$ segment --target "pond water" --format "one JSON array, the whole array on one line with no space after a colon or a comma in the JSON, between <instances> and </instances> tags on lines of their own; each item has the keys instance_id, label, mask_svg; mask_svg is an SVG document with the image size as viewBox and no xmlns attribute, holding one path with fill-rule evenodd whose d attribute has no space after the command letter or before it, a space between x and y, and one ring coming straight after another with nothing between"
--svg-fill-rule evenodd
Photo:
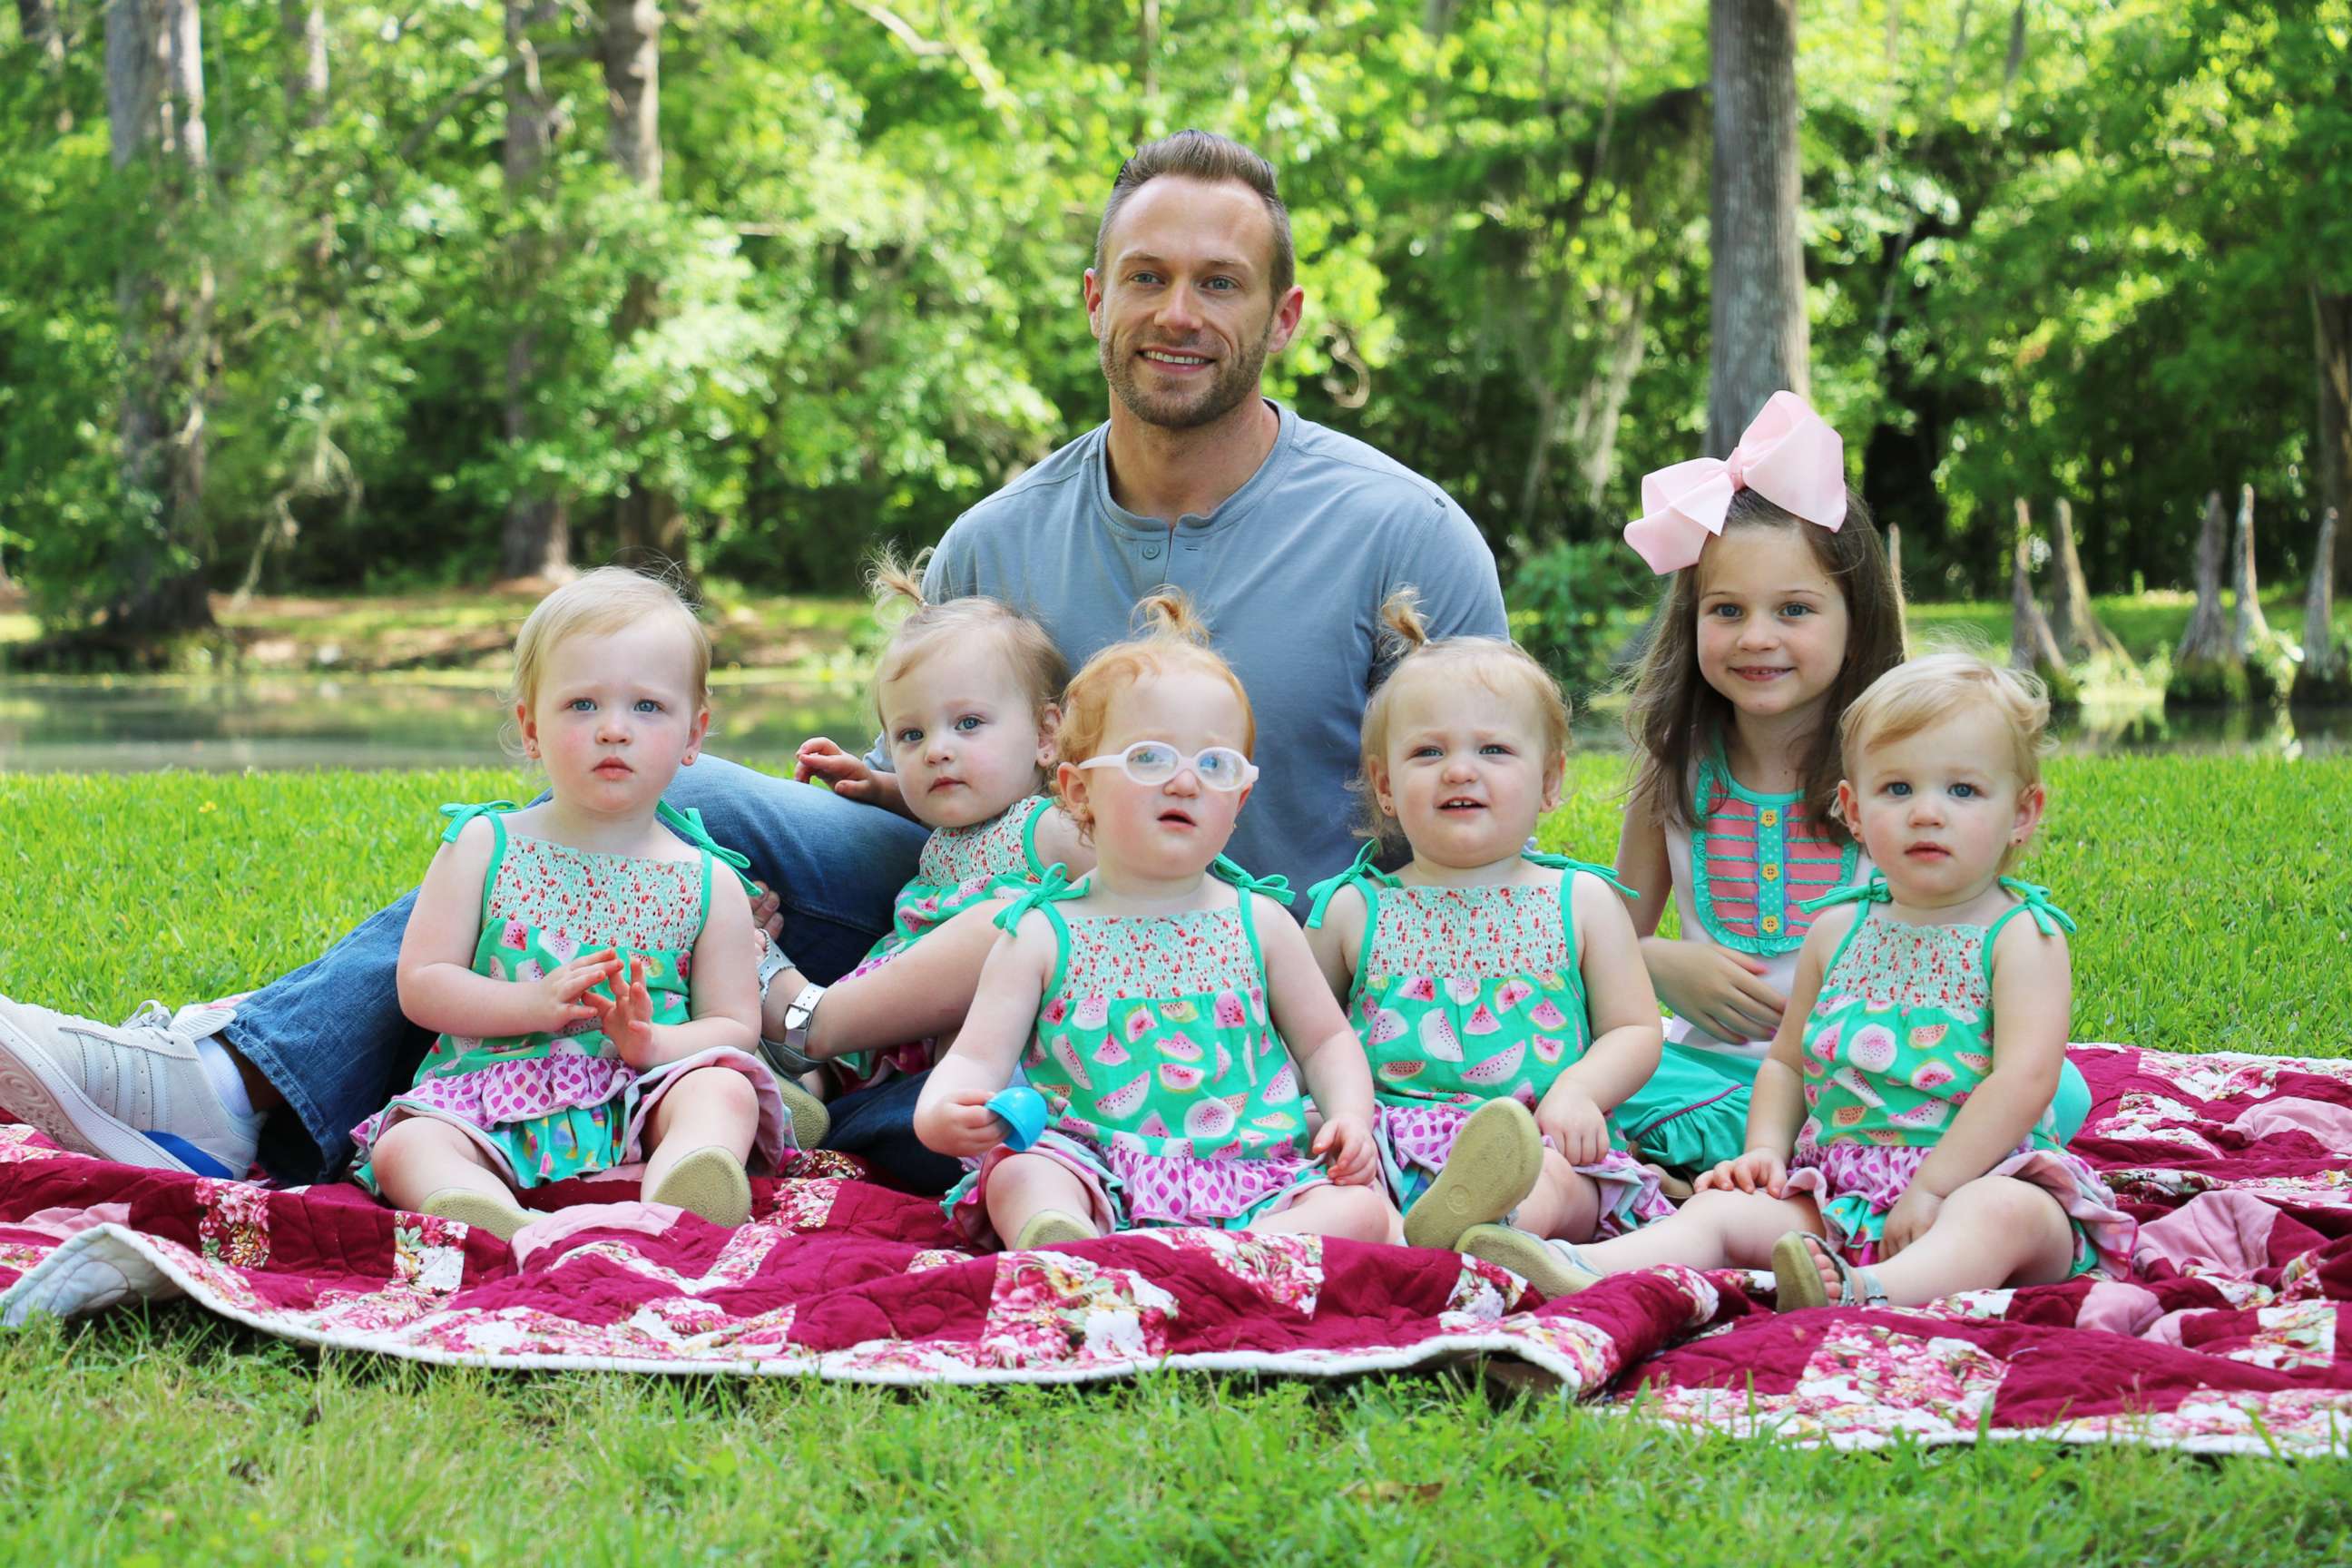
<instances>
[{"instance_id":1,"label":"pond water","mask_svg":"<svg viewBox=\"0 0 2352 1568\"><path fill-rule=\"evenodd\" d=\"M290 677L223 682L152 679L0 679L0 771L128 772L161 769L438 768L497 764L504 708L495 688L373 679ZM2063 750L2094 752L2179 750L2294 755L2352 754L2352 709L2166 713L2156 705L2093 708L2061 725ZM872 741L873 724L862 684L812 685L746 680L718 687L711 748L715 753L773 766L813 734L860 750ZM1615 715L1580 714L1577 743L1591 750L1622 749L1625 741Z\"/></svg>"}]
</instances>

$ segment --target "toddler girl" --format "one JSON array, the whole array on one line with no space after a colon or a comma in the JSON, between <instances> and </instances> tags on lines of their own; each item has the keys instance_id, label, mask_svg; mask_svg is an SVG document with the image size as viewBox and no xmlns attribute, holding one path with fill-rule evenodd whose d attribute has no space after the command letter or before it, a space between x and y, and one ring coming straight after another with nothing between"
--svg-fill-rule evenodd
<instances>
[{"instance_id":1,"label":"toddler girl","mask_svg":"<svg viewBox=\"0 0 2352 1568\"><path fill-rule=\"evenodd\" d=\"M1533 1235L1586 1240L1669 1213L1653 1172L1624 1152L1608 1114L1656 1068L1660 1016L1615 879L1601 868L1524 848L1541 814L1559 802L1570 718L1555 681L1527 654L1508 642L1475 637L1430 641L1408 589L1381 608L1405 651L1367 707L1361 731L1362 774L1378 834L1409 843L1412 859L1397 875L1373 869L1370 843L1348 872L1315 889L1308 939L1328 979L1345 1002L1375 1070L1377 1145L1411 1245L1451 1248L1465 1228L1511 1214Z\"/></svg>"},{"instance_id":2,"label":"toddler girl","mask_svg":"<svg viewBox=\"0 0 2352 1568\"><path fill-rule=\"evenodd\" d=\"M624 568L593 571L546 597L527 619L516 644L515 712L524 752L546 769L549 797L521 810L506 801L441 808L451 818L407 922L396 975L403 1011L419 1026L440 1033L410 1089L352 1132L362 1158L357 1178L401 1207L463 1221L509 1238L530 1217L513 1192L646 1158L643 1194L730 1226L749 1216L748 1159L772 1167L791 1143L778 1087L757 1057L753 925L736 857L712 844L695 816L675 813L660 798L679 768L693 762L709 721L705 692L710 645L692 613L667 584Z\"/></svg>"},{"instance_id":3,"label":"toddler girl","mask_svg":"<svg viewBox=\"0 0 2352 1568\"><path fill-rule=\"evenodd\" d=\"M928 1146L979 1162L945 1205L967 1234L1029 1248L1150 1225L1317 1232L1370 1241L1392 1240L1397 1216L1378 1187L1370 1074L1361 1049L1318 974L1305 938L1283 910L1288 889L1253 879L1221 856L1256 774L1249 698L1178 594L1144 600L1149 632L1099 651L1071 681L1058 733L1057 794L1095 849L1096 869L1073 886L1058 876L1004 910L968 1021L924 1086L915 1128ZM1046 1101L1050 1126L1016 1152L989 1104L1020 1068ZM1302 1097L1310 1091L1325 1120L1309 1145Z\"/></svg>"},{"instance_id":4,"label":"toddler girl","mask_svg":"<svg viewBox=\"0 0 2352 1568\"><path fill-rule=\"evenodd\" d=\"M1670 583L1633 688L1627 719L1640 763L1627 805L1615 868L1634 892L1633 919L1653 984L1672 1013L1658 1072L1618 1109L1618 1123L1644 1155L1680 1171L1701 1171L1741 1151L1751 1080L1785 1013L1799 952L1812 921L1805 901L1869 879L1867 849L1829 811L1840 774L1835 729L1849 703L1904 657L1901 594L1864 505L1844 484L1842 439L1801 398L1776 393L1726 463L1698 458L1647 475L1642 484L1645 515L1626 528L1627 541ZM2069 1137L2088 1110L2088 1090L2070 1066L2059 1116ZM1679 939L1656 935L1670 896L1679 916Z\"/></svg>"},{"instance_id":5,"label":"toddler girl","mask_svg":"<svg viewBox=\"0 0 2352 1568\"><path fill-rule=\"evenodd\" d=\"M881 651L875 700L903 810L934 830L921 851L916 877L896 896L893 927L849 975L830 987L812 984L768 942L761 963L763 1035L772 1063L796 1073L824 1063L824 1081L838 1093L930 1067L937 1037L950 1033L965 1014L996 931L991 921L1005 897L1028 890L1057 862L1082 871L1094 861L1076 826L1045 791L1067 665L1044 628L995 599L978 596L928 603L920 587L921 557L906 568L885 553L869 576L880 614L901 603L909 607ZM821 737L802 745L795 772L803 778L821 775L853 797L872 793L873 769Z\"/></svg>"},{"instance_id":6,"label":"toddler girl","mask_svg":"<svg viewBox=\"0 0 2352 1568\"><path fill-rule=\"evenodd\" d=\"M1826 894L1801 952L1789 1011L1756 1078L1745 1152L1702 1174L1692 1200L1669 1221L1585 1248L1539 1243L1503 1226L1477 1226L1464 1238L1464 1250L1520 1271L1549 1293L1579 1289L1603 1274L1663 1263L1773 1268L1781 1306L1923 1302L1965 1289L2051 1282L2092 1270L2126 1274L2135 1228L2096 1172L2061 1145L2051 1108L2066 1045L2071 991L2067 918L2041 889L2003 875L2043 815L2040 764L2048 707L2033 681L1971 657L1948 654L1904 666L1879 679L1843 714L1839 733L1847 763L1836 806L1879 868L1868 884Z\"/></svg>"}]
</instances>

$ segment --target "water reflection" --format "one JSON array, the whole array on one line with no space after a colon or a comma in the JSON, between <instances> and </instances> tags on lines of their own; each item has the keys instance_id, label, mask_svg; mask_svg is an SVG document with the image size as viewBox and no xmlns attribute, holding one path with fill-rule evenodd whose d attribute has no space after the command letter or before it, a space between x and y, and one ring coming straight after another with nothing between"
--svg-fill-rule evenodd
<instances>
[{"instance_id":1,"label":"water reflection","mask_svg":"<svg viewBox=\"0 0 2352 1568\"><path fill-rule=\"evenodd\" d=\"M212 771L331 768L392 769L494 765L499 761L499 731L508 715L498 689L384 679L288 678L229 682L111 679L0 680L0 771L137 772L170 767ZM863 749L874 736L863 688L743 682L715 689L710 748L716 754L780 760L813 734Z\"/></svg>"},{"instance_id":2,"label":"water reflection","mask_svg":"<svg viewBox=\"0 0 2352 1568\"><path fill-rule=\"evenodd\" d=\"M0 771L131 772L173 767L198 770L451 767L495 764L505 710L496 689L383 679L287 678L226 682L107 679L0 681ZM2352 754L2352 708L2165 711L2158 704L2090 707L2058 725L2063 751L2104 753L2179 750L2313 756ZM862 684L813 685L749 680L715 689L711 750L718 754L777 763L811 734L863 750L874 729ZM1580 712L1576 743L1585 750L1619 751L1626 746L1619 715L1605 709Z\"/></svg>"}]
</instances>

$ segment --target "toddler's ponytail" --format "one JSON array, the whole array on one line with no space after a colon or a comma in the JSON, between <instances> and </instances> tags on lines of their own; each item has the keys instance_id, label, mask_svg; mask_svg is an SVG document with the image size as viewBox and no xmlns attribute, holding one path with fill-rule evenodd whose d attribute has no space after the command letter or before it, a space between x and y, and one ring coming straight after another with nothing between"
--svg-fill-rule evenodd
<instances>
[{"instance_id":1,"label":"toddler's ponytail","mask_svg":"<svg viewBox=\"0 0 2352 1568\"><path fill-rule=\"evenodd\" d=\"M1210 644L1209 627L1194 608L1189 595L1180 589L1164 586L1139 601L1133 615L1142 636L1153 638L1176 640L1206 647Z\"/></svg>"},{"instance_id":2,"label":"toddler's ponytail","mask_svg":"<svg viewBox=\"0 0 2352 1568\"><path fill-rule=\"evenodd\" d=\"M893 549L886 545L872 558L865 580L877 619L885 617L886 613L903 605L903 614L913 615L933 607L922 593L922 572L931 552L928 548L918 552L909 563L901 563Z\"/></svg>"}]
</instances>

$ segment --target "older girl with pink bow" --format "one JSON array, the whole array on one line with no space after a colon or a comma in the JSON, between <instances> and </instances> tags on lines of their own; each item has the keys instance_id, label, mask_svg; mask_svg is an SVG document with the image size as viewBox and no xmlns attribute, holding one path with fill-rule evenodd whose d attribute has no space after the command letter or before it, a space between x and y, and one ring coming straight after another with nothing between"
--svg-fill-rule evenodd
<instances>
[{"instance_id":1,"label":"older girl with pink bow","mask_svg":"<svg viewBox=\"0 0 2352 1568\"><path fill-rule=\"evenodd\" d=\"M1837 726L1849 703L1905 657L1900 590L1865 506L1845 483L1842 438L1801 397L1777 392L1727 459L1696 458L1644 476L1642 516L1624 530L1627 542L1667 584L1627 715L1639 758L1622 830L1615 873L1634 892L1633 919L1656 993L1672 1012L1658 1072L1617 1110L1620 1126L1644 1155L1680 1171L1703 1171L1742 1152L1751 1085L1784 1012L1811 918L1801 902L1869 879L1869 858L1832 807L1841 772ZM2072 1136L2088 1110L2087 1088L2069 1065L2055 1111L2063 1138ZM1657 934L1670 900L1680 919L1676 938Z\"/></svg>"}]
</instances>

